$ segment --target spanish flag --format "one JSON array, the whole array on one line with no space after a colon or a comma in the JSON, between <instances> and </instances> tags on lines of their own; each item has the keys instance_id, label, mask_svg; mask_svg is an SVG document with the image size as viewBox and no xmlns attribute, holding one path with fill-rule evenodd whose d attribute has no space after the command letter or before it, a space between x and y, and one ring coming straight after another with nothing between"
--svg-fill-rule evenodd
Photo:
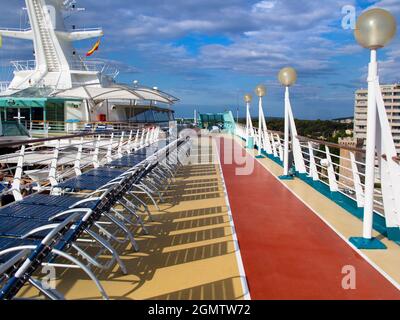
<instances>
[{"instance_id":1,"label":"spanish flag","mask_svg":"<svg viewBox=\"0 0 400 320\"><path fill-rule=\"evenodd\" d=\"M95 44L91 50L86 53L86 57L88 57L92 55L93 55L94 52L98 50L100 45L101 39L99 39Z\"/></svg>"}]
</instances>

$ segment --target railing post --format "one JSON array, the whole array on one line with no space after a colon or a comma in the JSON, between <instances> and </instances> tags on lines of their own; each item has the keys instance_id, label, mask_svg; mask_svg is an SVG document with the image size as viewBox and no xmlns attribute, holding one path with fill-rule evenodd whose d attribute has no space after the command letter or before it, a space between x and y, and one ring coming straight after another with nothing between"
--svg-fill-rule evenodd
<instances>
[{"instance_id":1,"label":"railing post","mask_svg":"<svg viewBox=\"0 0 400 320\"><path fill-rule=\"evenodd\" d=\"M266 128L266 124L264 124L265 128L263 131L264 142L265 146L265 150L267 153L268 154L272 154L272 147L270 139L268 134L268 130ZM265 123L265 118L264 121Z\"/></svg>"},{"instance_id":2,"label":"railing post","mask_svg":"<svg viewBox=\"0 0 400 320\"><path fill-rule=\"evenodd\" d=\"M276 136L278 143L279 157L282 162L283 162L284 158L284 153L283 148L279 134L276 134Z\"/></svg>"},{"instance_id":3,"label":"railing post","mask_svg":"<svg viewBox=\"0 0 400 320\"><path fill-rule=\"evenodd\" d=\"M149 144L149 140L151 129L149 128L146 133L145 140L145 145L147 146Z\"/></svg>"},{"instance_id":4,"label":"railing post","mask_svg":"<svg viewBox=\"0 0 400 320\"><path fill-rule=\"evenodd\" d=\"M153 132L152 143L156 142L157 140L156 133L157 135L157 129L158 128L154 127Z\"/></svg>"},{"instance_id":5,"label":"railing post","mask_svg":"<svg viewBox=\"0 0 400 320\"><path fill-rule=\"evenodd\" d=\"M82 136L80 142L80 143L78 147L78 151L76 157L75 163L74 165L74 169L76 176L78 176L82 175L81 166L81 162L83 147L84 138Z\"/></svg>"},{"instance_id":6,"label":"railing post","mask_svg":"<svg viewBox=\"0 0 400 320\"><path fill-rule=\"evenodd\" d=\"M356 194L356 198L358 207L360 208L364 206L364 192L362 186L360 177L355 157L355 154L352 152L350 152L350 158L352 169L354 186Z\"/></svg>"},{"instance_id":7,"label":"railing post","mask_svg":"<svg viewBox=\"0 0 400 320\"><path fill-rule=\"evenodd\" d=\"M47 122L46 125L46 138L50 137L49 136L49 132L51 128L50 126L50 122Z\"/></svg>"},{"instance_id":8,"label":"railing post","mask_svg":"<svg viewBox=\"0 0 400 320\"><path fill-rule=\"evenodd\" d=\"M99 135L96 140L95 144L95 148L92 163L94 168L99 168L100 165L99 160L99 152L101 137L101 135Z\"/></svg>"},{"instance_id":9,"label":"railing post","mask_svg":"<svg viewBox=\"0 0 400 320\"><path fill-rule=\"evenodd\" d=\"M315 160L313 147L312 142L308 142L309 155L310 159L309 177L312 177L313 181L318 181L319 179L318 171L317 168Z\"/></svg>"},{"instance_id":10,"label":"railing post","mask_svg":"<svg viewBox=\"0 0 400 320\"><path fill-rule=\"evenodd\" d=\"M154 129L154 128L153 126L150 130L149 136L149 140L148 143L151 144L153 143Z\"/></svg>"},{"instance_id":11,"label":"railing post","mask_svg":"<svg viewBox=\"0 0 400 320\"><path fill-rule=\"evenodd\" d=\"M138 149L140 141L139 138L140 140L140 129L138 129L136 135L134 145L136 146L134 147L135 151Z\"/></svg>"},{"instance_id":12,"label":"railing post","mask_svg":"<svg viewBox=\"0 0 400 320\"><path fill-rule=\"evenodd\" d=\"M274 157L277 158L278 156L278 151L277 151L275 138L273 133L271 131L270 135L272 144L272 149Z\"/></svg>"},{"instance_id":13,"label":"railing post","mask_svg":"<svg viewBox=\"0 0 400 320\"><path fill-rule=\"evenodd\" d=\"M158 141L159 131L159 127L156 127L154 131L153 142L153 143Z\"/></svg>"},{"instance_id":14,"label":"railing post","mask_svg":"<svg viewBox=\"0 0 400 320\"><path fill-rule=\"evenodd\" d=\"M111 163L113 161L112 156L112 152L114 137L114 133L112 133L111 136L107 151L107 163Z\"/></svg>"},{"instance_id":15,"label":"railing post","mask_svg":"<svg viewBox=\"0 0 400 320\"><path fill-rule=\"evenodd\" d=\"M24 198L23 197L21 193L21 181L22 177L24 160L25 152L25 145L22 145L20 151L20 156L19 154L17 166L12 186L12 193L16 201L20 201Z\"/></svg>"},{"instance_id":16,"label":"railing post","mask_svg":"<svg viewBox=\"0 0 400 320\"><path fill-rule=\"evenodd\" d=\"M132 144L133 130L130 130L130 132L127 145L126 149L127 153L127 154L131 154L132 148Z\"/></svg>"},{"instance_id":17,"label":"railing post","mask_svg":"<svg viewBox=\"0 0 400 320\"><path fill-rule=\"evenodd\" d=\"M153 139L152 143L154 143L158 140L157 137L158 128L156 126L153 131L153 138L151 139Z\"/></svg>"},{"instance_id":18,"label":"railing post","mask_svg":"<svg viewBox=\"0 0 400 320\"><path fill-rule=\"evenodd\" d=\"M330 150L328 146L325 146L326 152L327 167L328 175L330 190L332 192L338 192L339 190L338 186L335 172L331 156Z\"/></svg>"},{"instance_id":19,"label":"railing post","mask_svg":"<svg viewBox=\"0 0 400 320\"><path fill-rule=\"evenodd\" d=\"M61 143L60 140L57 140L56 146L54 150L53 158L51 162L49 174L49 180L52 186L54 187L58 185L57 176L57 167L59 155L60 143Z\"/></svg>"},{"instance_id":20,"label":"railing post","mask_svg":"<svg viewBox=\"0 0 400 320\"><path fill-rule=\"evenodd\" d=\"M140 141L140 148L144 146L145 140L146 128L143 128Z\"/></svg>"},{"instance_id":21,"label":"railing post","mask_svg":"<svg viewBox=\"0 0 400 320\"><path fill-rule=\"evenodd\" d=\"M261 142L260 143L260 138L258 129L256 127L254 130L254 144L258 146L259 146Z\"/></svg>"},{"instance_id":22,"label":"railing post","mask_svg":"<svg viewBox=\"0 0 400 320\"><path fill-rule=\"evenodd\" d=\"M123 145L124 137L125 132L122 132L121 135L120 140L118 146L117 154L118 158L122 158L123 156L122 149Z\"/></svg>"},{"instance_id":23,"label":"railing post","mask_svg":"<svg viewBox=\"0 0 400 320\"><path fill-rule=\"evenodd\" d=\"M157 142L159 139L159 127L156 127L155 132L154 139L155 141L153 142Z\"/></svg>"}]
</instances>

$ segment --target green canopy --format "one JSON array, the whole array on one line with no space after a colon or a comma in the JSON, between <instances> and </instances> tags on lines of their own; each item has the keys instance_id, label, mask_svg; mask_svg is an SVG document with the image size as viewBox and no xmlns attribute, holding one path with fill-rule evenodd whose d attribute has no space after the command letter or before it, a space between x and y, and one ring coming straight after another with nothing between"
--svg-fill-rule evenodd
<instances>
[{"instance_id":1,"label":"green canopy","mask_svg":"<svg viewBox=\"0 0 400 320\"><path fill-rule=\"evenodd\" d=\"M223 113L215 113L199 114L198 118L199 126L205 129L209 128L213 126L222 124L224 129L232 133L235 127L235 121L232 112L228 111L227 111Z\"/></svg>"},{"instance_id":2,"label":"green canopy","mask_svg":"<svg viewBox=\"0 0 400 320\"><path fill-rule=\"evenodd\" d=\"M46 105L46 103L63 103L67 101L82 101L82 99L77 99L53 98L49 97L43 98L37 98L17 97L0 97L0 107L5 108L29 108L33 107L40 108L44 108Z\"/></svg>"}]
</instances>

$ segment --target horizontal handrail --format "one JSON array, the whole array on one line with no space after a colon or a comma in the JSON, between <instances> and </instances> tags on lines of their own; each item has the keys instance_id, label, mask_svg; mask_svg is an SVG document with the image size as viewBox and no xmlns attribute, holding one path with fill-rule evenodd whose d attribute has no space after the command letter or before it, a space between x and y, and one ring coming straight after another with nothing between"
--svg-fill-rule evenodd
<instances>
[{"instance_id":1,"label":"horizontal handrail","mask_svg":"<svg viewBox=\"0 0 400 320\"><path fill-rule=\"evenodd\" d=\"M298 156L302 157L304 164L307 176L317 180L329 186L333 190L340 192L356 201L360 207L363 205L363 201L365 184L365 163L361 162L355 154L353 158L350 152L347 156L319 147L324 146L334 149L351 151L352 153L365 154L364 149L338 144L297 135L294 139L298 140L300 148ZM260 142L263 150L283 161L284 141L281 139L283 133L270 130L260 132L258 129L253 127L252 130L255 136L255 144L258 148ZM376 180L377 185L374 189L374 209L377 214L384 215L384 211L382 199L383 191L380 186L381 180L379 176ZM239 136L246 139L246 127L239 124L236 128ZM271 143L272 148L269 152L264 149ZM400 164L400 159L397 155L393 160ZM279 134L280 140L277 139L276 134ZM296 159L292 159L294 165ZM302 167L300 162L299 167Z\"/></svg>"},{"instance_id":2,"label":"horizontal handrail","mask_svg":"<svg viewBox=\"0 0 400 320\"><path fill-rule=\"evenodd\" d=\"M117 125L115 124L132 125L137 125L138 127L146 125L144 124L134 122L130 122L110 121L79 121L75 122L61 121L39 120L32 120L29 122L35 123L39 123L41 124L46 123L65 124L112 124Z\"/></svg>"},{"instance_id":3,"label":"horizontal handrail","mask_svg":"<svg viewBox=\"0 0 400 320\"><path fill-rule=\"evenodd\" d=\"M125 154L129 154L139 149L165 139L161 134L161 127L154 126L141 130L119 130L73 134L40 139L33 139L11 143L1 143L0 148L9 146L16 147L21 146L20 150L0 156L1 165L0 170L0 178L3 188L0 192L0 196L12 194L17 202L21 200L26 196L49 189L66 179L81 175L87 169L91 167L95 168L120 158Z\"/></svg>"},{"instance_id":4,"label":"horizontal handrail","mask_svg":"<svg viewBox=\"0 0 400 320\"><path fill-rule=\"evenodd\" d=\"M307 142L312 142L314 143L326 145L326 146L339 149L344 149L350 151L356 152L365 153L365 150L360 148L356 148L342 145L321 140L314 139L298 135L297 137L300 141Z\"/></svg>"},{"instance_id":5,"label":"horizontal handrail","mask_svg":"<svg viewBox=\"0 0 400 320\"><path fill-rule=\"evenodd\" d=\"M34 60L21 60L17 61L12 61L10 62L14 67L17 71L19 71L34 70L36 67L36 61Z\"/></svg>"},{"instance_id":6,"label":"horizontal handrail","mask_svg":"<svg viewBox=\"0 0 400 320\"><path fill-rule=\"evenodd\" d=\"M60 140L64 140L84 137L107 133L108 134L117 133L121 133L125 131L106 131L108 132L94 133L96 132L86 133L74 134L70 135L53 137L50 138L32 139L2 143L0 143L0 148L5 148L14 147L32 144L47 142Z\"/></svg>"},{"instance_id":7,"label":"horizontal handrail","mask_svg":"<svg viewBox=\"0 0 400 320\"><path fill-rule=\"evenodd\" d=\"M0 33L1 35L1 31L11 31L26 32L31 31L31 28L24 28L26 29L20 28L0 28Z\"/></svg>"},{"instance_id":8,"label":"horizontal handrail","mask_svg":"<svg viewBox=\"0 0 400 320\"><path fill-rule=\"evenodd\" d=\"M10 81L0 81L0 92L6 91L9 87L11 83Z\"/></svg>"},{"instance_id":9,"label":"horizontal handrail","mask_svg":"<svg viewBox=\"0 0 400 320\"><path fill-rule=\"evenodd\" d=\"M69 29L69 32L77 32L94 31L100 31L103 29L100 27L94 27L92 28L75 28L75 29L73 28Z\"/></svg>"},{"instance_id":10,"label":"horizontal handrail","mask_svg":"<svg viewBox=\"0 0 400 320\"><path fill-rule=\"evenodd\" d=\"M360 148L356 148L342 145L322 140L314 139L298 135L297 134L297 138L301 141L306 142L311 142L328 146L329 147L340 149L344 149L349 151L360 152L365 153L365 150ZM268 129L268 132L271 133L277 134L281 136L284 136L284 132L278 131ZM258 132L258 128L254 128L255 132Z\"/></svg>"},{"instance_id":11,"label":"horizontal handrail","mask_svg":"<svg viewBox=\"0 0 400 320\"><path fill-rule=\"evenodd\" d=\"M119 70L116 66L109 63L105 61L94 60L92 61L88 61L79 56L78 55L78 60L73 61L70 65L71 70L77 70L91 72L97 72L110 76L114 78L119 74Z\"/></svg>"}]
</instances>

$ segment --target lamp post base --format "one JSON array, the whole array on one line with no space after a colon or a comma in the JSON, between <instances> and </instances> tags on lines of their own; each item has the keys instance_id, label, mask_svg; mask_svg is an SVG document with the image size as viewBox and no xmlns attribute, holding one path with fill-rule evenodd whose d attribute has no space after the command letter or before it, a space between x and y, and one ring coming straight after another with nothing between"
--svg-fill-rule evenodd
<instances>
[{"instance_id":1,"label":"lamp post base","mask_svg":"<svg viewBox=\"0 0 400 320\"><path fill-rule=\"evenodd\" d=\"M254 149L254 138L252 137L248 137L247 141L246 142L246 149Z\"/></svg>"},{"instance_id":2,"label":"lamp post base","mask_svg":"<svg viewBox=\"0 0 400 320\"><path fill-rule=\"evenodd\" d=\"M294 180L294 177L289 175L284 175L277 177L281 180Z\"/></svg>"},{"instance_id":3,"label":"lamp post base","mask_svg":"<svg viewBox=\"0 0 400 320\"><path fill-rule=\"evenodd\" d=\"M386 245L381 242L380 240L376 238L368 239L361 237L353 237L349 239L350 242L359 249L376 250L383 250L387 249Z\"/></svg>"},{"instance_id":4,"label":"lamp post base","mask_svg":"<svg viewBox=\"0 0 400 320\"><path fill-rule=\"evenodd\" d=\"M389 240L396 241L400 241L400 229L397 227L387 227L387 231Z\"/></svg>"}]
</instances>

